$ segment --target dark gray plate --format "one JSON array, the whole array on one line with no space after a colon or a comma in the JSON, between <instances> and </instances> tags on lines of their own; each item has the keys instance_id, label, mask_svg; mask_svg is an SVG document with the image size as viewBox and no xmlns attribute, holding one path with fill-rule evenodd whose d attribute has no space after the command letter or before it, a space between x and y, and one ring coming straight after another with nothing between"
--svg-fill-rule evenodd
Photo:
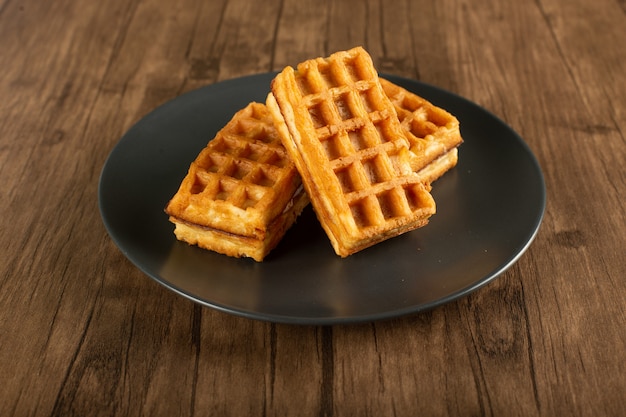
<instances>
[{"instance_id":1,"label":"dark gray plate","mask_svg":"<svg viewBox=\"0 0 626 417\"><path fill-rule=\"evenodd\" d=\"M145 273L168 288L203 305L245 317L276 322L306 324L330 324L378 320L426 310L466 295L492 280L513 264L529 246L539 228L545 208L545 185L540 167L524 141L506 124L482 108L456 95L416 81L390 76L386 77L448 110L459 118L465 143L461 146L459 164L433 185L433 194L437 204L437 213L425 227L392 239L344 259L335 255L310 206L263 264L247 259L236 259L199 249L177 241L163 208L175 192L191 161L233 114L251 101L264 101L274 74L268 73L221 82L183 95L154 110L128 131L112 151L101 173L99 192L100 211L109 234L126 257Z\"/></svg>"}]
</instances>

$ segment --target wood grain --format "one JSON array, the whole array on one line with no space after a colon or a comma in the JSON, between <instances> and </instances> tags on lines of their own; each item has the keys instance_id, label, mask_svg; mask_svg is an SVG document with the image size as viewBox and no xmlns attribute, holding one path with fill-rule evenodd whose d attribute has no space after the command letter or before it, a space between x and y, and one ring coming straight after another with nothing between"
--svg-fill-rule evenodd
<instances>
[{"instance_id":1,"label":"wood grain","mask_svg":"<svg viewBox=\"0 0 626 417\"><path fill-rule=\"evenodd\" d=\"M626 169L626 49L626 9L624 1L608 0L480 0L350 1L136 0L102 2L0 0L0 250L0 416L175 415L418 415L620 416L626 408L626 264L623 260L626 240ZM149 111L185 92L226 79L273 70L356 45L366 46L379 71L422 80L459 94L490 110L520 133L541 163L549 193L543 225L529 250L501 277L469 296L421 314L372 323L326 327L273 324L241 318L199 306L163 288L136 269L113 244L101 223L97 202L98 178L105 159L122 134Z\"/></svg>"}]
</instances>

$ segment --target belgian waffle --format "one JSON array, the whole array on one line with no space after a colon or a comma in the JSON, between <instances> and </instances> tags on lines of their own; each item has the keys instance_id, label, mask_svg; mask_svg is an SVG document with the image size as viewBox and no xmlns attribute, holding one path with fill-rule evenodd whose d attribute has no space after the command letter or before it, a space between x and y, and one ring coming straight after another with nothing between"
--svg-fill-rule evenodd
<instances>
[{"instance_id":1,"label":"belgian waffle","mask_svg":"<svg viewBox=\"0 0 626 417\"><path fill-rule=\"evenodd\" d=\"M409 145L392 103L385 95L370 57L363 48L359 47L346 51L338 52L327 58L317 58L300 63L297 68L287 67L273 79L267 102L287 152L299 171L318 218L338 255L345 257L381 241L424 225L435 211L435 203L419 176L413 172L409 160Z\"/></svg>"},{"instance_id":2,"label":"belgian waffle","mask_svg":"<svg viewBox=\"0 0 626 417\"><path fill-rule=\"evenodd\" d=\"M301 181L295 166L288 157L275 129L272 118L264 104L250 103L247 107L236 113L231 120L199 154L190 167L178 190L165 209L171 222L176 225L174 233L179 240L231 256L239 257L246 256L261 261L279 241L309 201L301 185Z\"/></svg>"},{"instance_id":3,"label":"belgian waffle","mask_svg":"<svg viewBox=\"0 0 626 417\"><path fill-rule=\"evenodd\" d=\"M420 174L427 182L431 182L456 165L458 158L457 148L462 142L458 119L445 110L434 105L425 99L381 77L380 82L385 93L394 105L399 120L406 132L410 151L410 162L412 169Z\"/></svg>"}]
</instances>

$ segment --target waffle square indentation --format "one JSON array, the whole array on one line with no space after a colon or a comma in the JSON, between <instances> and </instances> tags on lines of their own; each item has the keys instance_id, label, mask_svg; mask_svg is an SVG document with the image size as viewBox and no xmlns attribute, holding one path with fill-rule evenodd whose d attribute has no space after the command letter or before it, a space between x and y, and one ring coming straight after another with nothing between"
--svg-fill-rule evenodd
<instances>
[{"instance_id":1,"label":"waffle square indentation","mask_svg":"<svg viewBox=\"0 0 626 417\"><path fill-rule=\"evenodd\" d=\"M378 134L378 138L380 139L380 143L385 143L390 141L394 141L399 138L395 137L386 118L381 120L376 122L375 121L374 126Z\"/></svg>"},{"instance_id":2,"label":"waffle square indentation","mask_svg":"<svg viewBox=\"0 0 626 417\"><path fill-rule=\"evenodd\" d=\"M217 189L214 198L216 200L227 200L235 189L236 189L236 185L231 181L227 181L223 180L219 181Z\"/></svg>"},{"instance_id":3,"label":"waffle square indentation","mask_svg":"<svg viewBox=\"0 0 626 417\"><path fill-rule=\"evenodd\" d=\"M321 65L319 68L319 72L322 79L327 89L336 88L340 83L336 78L335 74L333 72L333 68L329 65Z\"/></svg>"},{"instance_id":4,"label":"waffle square indentation","mask_svg":"<svg viewBox=\"0 0 626 417\"><path fill-rule=\"evenodd\" d=\"M383 102L383 98L378 89L373 88L369 88L369 89L358 92L363 105L367 112L369 113L381 110L381 105L383 109L384 108Z\"/></svg>"},{"instance_id":5,"label":"waffle square indentation","mask_svg":"<svg viewBox=\"0 0 626 417\"><path fill-rule=\"evenodd\" d=\"M341 120L348 120L354 117L354 114L349 103L348 96L345 94L341 95L335 99L335 107L336 105L338 115Z\"/></svg>"},{"instance_id":6,"label":"waffle square indentation","mask_svg":"<svg viewBox=\"0 0 626 417\"><path fill-rule=\"evenodd\" d=\"M371 200L369 198L365 198L354 202L350 207L352 216L357 227L359 228L363 228L374 225L376 224L376 220L372 218L373 209L375 210L378 208L373 208Z\"/></svg>"},{"instance_id":7,"label":"waffle square indentation","mask_svg":"<svg viewBox=\"0 0 626 417\"><path fill-rule=\"evenodd\" d=\"M382 157L377 157L372 159L364 161L362 163L364 170L366 176L370 184L374 184L381 183L387 181L391 179L391 173L389 169L388 165Z\"/></svg>"},{"instance_id":8,"label":"waffle square indentation","mask_svg":"<svg viewBox=\"0 0 626 417\"><path fill-rule=\"evenodd\" d=\"M263 197L263 193L258 191L257 189L251 188L246 188L243 193L243 197L239 205L241 209L246 209L250 207L254 207Z\"/></svg>"},{"instance_id":9,"label":"waffle square indentation","mask_svg":"<svg viewBox=\"0 0 626 417\"><path fill-rule=\"evenodd\" d=\"M406 205L404 200L404 196L398 194L398 190L394 188L388 191L382 193L377 196L377 198L383 218L386 220L396 217L403 216L409 214L405 212Z\"/></svg>"},{"instance_id":10,"label":"waffle square indentation","mask_svg":"<svg viewBox=\"0 0 626 417\"><path fill-rule=\"evenodd\" d=\"M324 114L324 110L321 104L312 105L309 109L309 113L315 129L320 128L327 125Z\"/></svg>"},{"instance_id":11,"label":"waffle square indentation","mask_svg":"<svg viewBox=\"0 0 626 417\"><path fill-rule=\"evenodd\" d=\"M336 134L323 139L322 138L321 142L326 153L328 159L332 161L333 160L339 158L348 154L348 150L346 148L343 140L341 134Z\"/></svg>"},{"instance_id":12,"label":"waffle square indentation","mask_svg":"<svg viewBox=\"0 0 626 417\"><path fill-rule=\"evenodd\" d=\"M248 179L253 183L265 187L272 187L276 182L279 176L269 170L261 169L257 169Z\"/></svg>"},{"instance_id":13,"label":"waffle square indentation","mask_svg":"<svg viewBox=\"0 0 626 417\"><path fill-rule=\"evenodd\" d=\"M358 190L362 188L360 175L358 169L355 165L351 165L339 170L335 173L338 179L344 193L345 194Z\"/></svg>"},{"instance_id":14,"label":"waffle square indentation","mask_svg":"<svg viewBox=\"0 0 626 417\"><path fill-rule=\"evenodd\" d=\"M411 211L413 211L425 205L424 189L418 185L415 185L408 187L404 190L406 198L406 201Z\"/></svg>"},{"instance_id":15,"label":"waffle square indentation","mask_svg":"<svg viewBox=\"0 0 626 417\"><path fill-rule=\"evenodd\" d=\"M227 170L225 170L224 175L226 175L239 180L243 179L249 173L250 167L249 165L240 162L236 162L231 164Z\"/></svg>"}]
</instances>

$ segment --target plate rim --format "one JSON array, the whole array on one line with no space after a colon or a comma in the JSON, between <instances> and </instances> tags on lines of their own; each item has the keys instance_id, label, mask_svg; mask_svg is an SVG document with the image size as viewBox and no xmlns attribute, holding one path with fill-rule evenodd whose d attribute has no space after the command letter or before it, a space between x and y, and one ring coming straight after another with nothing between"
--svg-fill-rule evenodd
<instances>
[{"instance_id":1,"label":"plate rim","mask_svg":"<svg viewBox=\"0 0 626 417\"><path fill-rule=\"evenodd\" d=\"M250 319L273 323L304 325L322 325L353 324L386 320L424 312L465 297L498 278L519 260L533 243L542 225L546 210L547 194L545 178L537 157L522 136L499 117L479 104L455 93L422 81L382 72L378 75L406 88L410 85L418 85L420 89L428 90L430 94L443 94L456 101L461 105L474 107L507 128L512 137L525 149L526 155L533 164L539 177L540 211L529 231L528 237L520 248L490 273L448 295L429 302L375 313L352 316L302 316L284 315L239 308L201 299L167 279L150 270L136 260L128 248L124 247L107 217L103 196L103 184L109 167L116 154L126 141L132 140L132 134L142 125L177 100L193 99L196 95L201 96L212 90L219 91L241 83L263 78L271 78L279 72L272 71L233 78L200 87L182 94L157 106L141 117L126 130L110 150L100 172L97 191L99 212L107 233L122 254L138 269L150 278L171 291L195 303L229 314Z\"/></svg>"}]
</instances>

